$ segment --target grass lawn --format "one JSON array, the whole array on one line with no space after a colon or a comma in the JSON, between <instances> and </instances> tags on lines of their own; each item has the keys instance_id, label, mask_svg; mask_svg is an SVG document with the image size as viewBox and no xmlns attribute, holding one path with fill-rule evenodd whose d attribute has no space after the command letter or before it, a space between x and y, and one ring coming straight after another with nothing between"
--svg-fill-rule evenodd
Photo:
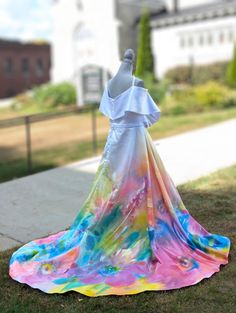
<instances>
[{"instance_id":1,"label":"grass lawn","mask_svg":"<svg viewBox=\"0 0 236 313\"><path fill-rule=\"evenodd\" d=\"M94 155L92 146L91 117L90 113L79 115L75 115L50 121L41 122L32 124L31 130L32 138L32 158L33 168L32 173L36 173L47 169L56 167ZM13 128L0 129L0 182L2 182L27 175L27 168L25 146L25 131L23 126L11 127ZM149 132L154 140L159 139L209 125L236 117L236 107L231 109L200 113L180 115L176 116L162 116L159 121L149 128ZM109 120L99 112L97 115L97 130L98 144L97 155L102 152L105 144L109 127Z\"/></svg>"},{"instance_id":2,"label":"grass lawn","mask_svg":"<svg viewBox=\"0 0 236 313\"><path fill-rule=\"evenodd\" d=\"M195 285L176 290L164 291L147 291L139 294L127 296L104 296L95 298L91 298L72 291L64 294L46 294L38 290L12 280L8 275L8 263L11 255L16 248L0 253L0 264L1 268L0 275L0 313L73 313L71 312L79 313L99 313L116 313L120 312L135 313L209 313L236 313L235 291L236 285L236 265L235 261L236 227L236 165L225 169L218 171L213 174L191 182L186 184L179 185L178 189L187 209L209 232L221 234L227 236L231 239L231 248L229 256L229 263L225 266L221 266L221 271Z\"/></svg>"},{"instance_id":3,"label":"grass lawn","mask_svg":"<svg viewBox=\"0 0 236 313\"><path fill-rule=\"evenodd\" d=\"M158 139L166 137L188 131L211 125L215 123L222 122L229 119L236 118L236 108L229 108L231 109L209 111L207 112L184 114L173 116L169 116L163 115L158 122L153 125L150 129L150 133L153 139Z\"/></svg>"}]
</instances>

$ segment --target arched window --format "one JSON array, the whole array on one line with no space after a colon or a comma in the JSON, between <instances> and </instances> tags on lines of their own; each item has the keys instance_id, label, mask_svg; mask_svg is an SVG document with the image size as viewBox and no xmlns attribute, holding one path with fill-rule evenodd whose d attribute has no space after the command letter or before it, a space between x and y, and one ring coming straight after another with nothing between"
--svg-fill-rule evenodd
<instances>
[{"instance_id":1,"label":"arched window","mask_svg":"<svg viewBox=\"0 0 236 313\"><path fill-rule=\"evenodd\" d=\"M76 41L81 42L83 40L88 40L94 37L94 35L92 31L83 23L81 22L82 23L78 23L74 31L73 35L73 39Z\"/></svg>"},{"instance_id":2,"label":"arched window","mask_svg":"<svg viewBox=\"0 0 236 313\"><path fill-rule=\"evenodd\" d=\"M83 10L83 5L82 0L78 0L76 1L76 5L78 9L79 10Z\"/></svg>"}]
</instances>

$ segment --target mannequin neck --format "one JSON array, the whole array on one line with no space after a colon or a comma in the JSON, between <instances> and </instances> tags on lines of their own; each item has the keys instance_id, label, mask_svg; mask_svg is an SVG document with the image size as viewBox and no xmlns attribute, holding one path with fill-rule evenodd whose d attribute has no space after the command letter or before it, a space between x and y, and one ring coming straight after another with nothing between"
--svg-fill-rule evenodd
<instances>
[{"instance_id":1,"label":"mannequin neck","mask_svg":"<svg viewBox=\"0 0 236 313\"><path fill-rule=\"evenodd\" d=\"M128 62L123 61L121 64L117 74L121 73L121 72L125 73L123 72L130 72L132 75L133 69L133 64Z\"/></svg>"}]
</instances>

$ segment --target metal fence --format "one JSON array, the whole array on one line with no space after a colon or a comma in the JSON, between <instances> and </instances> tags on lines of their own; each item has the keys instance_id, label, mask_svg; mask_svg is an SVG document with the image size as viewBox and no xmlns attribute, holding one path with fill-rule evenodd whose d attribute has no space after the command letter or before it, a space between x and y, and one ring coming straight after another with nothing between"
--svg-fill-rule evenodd
<instances>
[{"instance_id":1,"label":"metal fence","mask_svg":"<svg viewBox=\"0 0 236 313\"><path fill-rule=\"evenodd\" d=\"M0 130L13 128L21 125L24 129L24 140L23 140L25 147L25 157L27 173L25 174L32 174L33 162L32 136L31 127L36 123L38 123L62 118L68 116L83 115L81 114L87 113L90 115L91 127L89 131L91 132L91 136L89 144L91 140L91 147L93 154L97 153L98 142L97 133L97 117L98 105L91 105L83 107L72 107L62 110L53 112L45 113L35 114L0 120ZM1 149L3 155L3 144L0 143L0 164L2 165L3 163L1 159Z\"/></svg>"}]
</instances>

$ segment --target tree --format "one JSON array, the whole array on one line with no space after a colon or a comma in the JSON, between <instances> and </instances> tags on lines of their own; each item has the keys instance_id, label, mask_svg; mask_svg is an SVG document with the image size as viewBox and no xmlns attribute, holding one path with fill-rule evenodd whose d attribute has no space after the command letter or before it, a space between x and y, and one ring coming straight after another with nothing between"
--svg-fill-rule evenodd
<instances>
[{"instance_id":1,"label":"tree","mask_svg":"<svg viewBox=\"0 0 236 313\"><path fill-rule=\"evenodd\" d=\"M226 77L228 85L232 87L236 87L236 45L234 45L233 56L232 60L231 61L228 66L227 71L227 77Z\"/></svg>"},{"instance_id":2,"label":"tree","mask_svg":"<svg viewBox=\"0 0 236 313\"><path fill-rule=\"evenodd\" d=\"M148 9L144 9L142 13L139 25L138 40L137 58L135 74L136 75L143 78L146 74L151 76L151 80L155 78L154 73L154 65L153 56L151 48L151 40L150 19L150 14Z\"/></svg>"}]
</instances>

